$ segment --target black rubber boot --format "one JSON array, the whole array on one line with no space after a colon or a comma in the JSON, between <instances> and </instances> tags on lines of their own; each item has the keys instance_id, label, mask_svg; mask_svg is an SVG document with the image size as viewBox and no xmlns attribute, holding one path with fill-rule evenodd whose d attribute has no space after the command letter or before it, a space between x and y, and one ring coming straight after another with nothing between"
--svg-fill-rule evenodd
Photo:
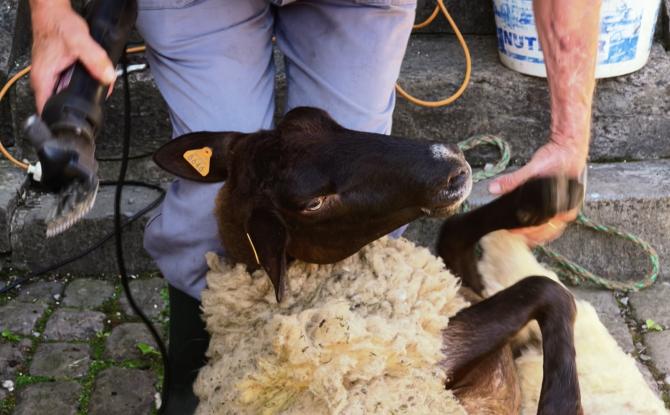
<instances>
[{"instance_id":1,"label":"black rubber boot","mask_svg":"<svg viewBox=\"0 0 670 415\"><path fill-rule=\"evenodd\" d=\"M169 343L168 348L170 379L169 394L165 409L162 413L169 415L189 415L194 413L199 401L193 392L193 385L199 370L206 362L205 352L208 346L210 337L205 328L205 324L201 317L200 302L175 288L169 285Z\"/></svg>"}]
</instances>

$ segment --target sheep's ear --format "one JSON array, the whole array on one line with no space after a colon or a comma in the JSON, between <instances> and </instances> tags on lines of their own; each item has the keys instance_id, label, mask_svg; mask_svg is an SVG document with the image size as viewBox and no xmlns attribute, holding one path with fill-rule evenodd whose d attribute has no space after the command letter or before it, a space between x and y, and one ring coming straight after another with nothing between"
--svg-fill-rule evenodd
<instances>
[{"instance_id":1,"label":"sheep's ear","mask_svg":"<svg viewBox=\"0 0 670 415\"><path fill-rule=\"evenodd\" d=\"M286 249L288 242L288 234L282 220L273 212L266 209L258 208L253 210L251 215L246 224L246 230L248 239L257 261L266 271L273 285L278 303L282 300L285 288L286 260Z\"/></svg>"},{"instance_id":2,"label":"sheep's ear","mask_svg":"<svg viewBox=\"0 0 670 415\"><path fill-rule=\"evenodd\" d=\"M178 137L165 144L155 152L153 158L156 164L165 170L177 176L190 180L202 182L217 182L224 181L227 176L225 157L226 145L230 140L243 135L239 133L219 132L195 132Z\"/></svg>"}]
</instances>

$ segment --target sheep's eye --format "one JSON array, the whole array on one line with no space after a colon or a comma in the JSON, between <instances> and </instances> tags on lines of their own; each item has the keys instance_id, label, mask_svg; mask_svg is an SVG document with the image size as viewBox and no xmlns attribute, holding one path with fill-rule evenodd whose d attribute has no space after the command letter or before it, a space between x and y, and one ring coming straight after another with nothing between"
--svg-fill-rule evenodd
<instances>
[{"instance_id":1,"label":"sheep's eye","mask_svg":"<svg viewBox=\"0 0 670 415\"><path fill-rule=\"evenodd\" d=\"M312 199L305 207L304 210L307 211L311 212L319 210L323 205L324 203L325 198L326 197L323 196Z\"/></svg>"},{"instance_id":2,"label":"sheep's eye","mask_svg":"<svg viewBox=\"0 0 670 415\"><path fill-rule=\"evenodd\" d=\"M324 214L336 208L339 204L340 199L340 195L336 193L331 193L327 194L322 194L321 196L315 197L311 199L307 202L302 204L300 212L305 215L311 215L319 213L324 212Z\"/></svg>"}]
</instances>

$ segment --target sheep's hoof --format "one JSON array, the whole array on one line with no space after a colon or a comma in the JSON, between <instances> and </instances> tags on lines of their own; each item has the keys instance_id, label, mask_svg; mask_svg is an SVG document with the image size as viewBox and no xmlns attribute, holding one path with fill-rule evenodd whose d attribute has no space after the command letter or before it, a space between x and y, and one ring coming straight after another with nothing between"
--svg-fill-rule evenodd
<instances>
[{"instance_id":1,"label":"sheep's hoof","mask_svg":"<svg viewBox=\"0 0 670 415\"><path fill-rule=\"evenodd\" d=\"M569 179L565 177L544 177L530 180L514 190L510 196L514 198L516 208L516 217L520 227L536 226L545 223L558 214L566 212L580 206L584 197L584 186L575 179Z\"/></svg>"}]
</instances>

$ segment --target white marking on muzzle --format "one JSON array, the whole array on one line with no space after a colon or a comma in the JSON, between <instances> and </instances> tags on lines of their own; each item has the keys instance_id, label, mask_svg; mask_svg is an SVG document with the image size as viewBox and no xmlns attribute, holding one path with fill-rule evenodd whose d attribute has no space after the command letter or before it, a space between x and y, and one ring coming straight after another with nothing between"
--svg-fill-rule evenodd
<instances>
[{"instance_id":1,"label":"white marking on muzzle","mask_svg":"<svg viewBox=\"0 0 670 415\"><path fill-rule=\"evenodd\" d=\"M451 158L453 158L457 155L443 144L432 144L430 148L433 158L437 160L445 160Z\"/></svg>"}]
</instances>

